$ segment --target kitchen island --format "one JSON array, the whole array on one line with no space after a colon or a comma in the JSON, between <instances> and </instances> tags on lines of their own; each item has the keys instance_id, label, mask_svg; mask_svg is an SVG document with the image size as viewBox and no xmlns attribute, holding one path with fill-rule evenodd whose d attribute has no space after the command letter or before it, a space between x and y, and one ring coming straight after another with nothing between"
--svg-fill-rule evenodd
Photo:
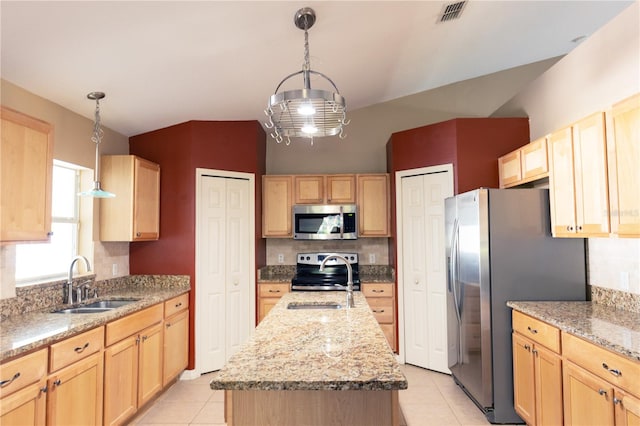
<instances>
[{"instance_id":1,"label":"kitchen island","mask_svg":"<svg viewBox=\"0 0 640 426\"><path fill-rule=\"evenodd\" d=\"M398 425L400 421L398 390L407 388L407 381L365 299L361 292L355 292L355 309L287 309L288 304L319 303L337 303L344 306L347 296L342 292L293 292L285 295L260 324L252 337L213 378L210 384L211 389L225 389L225 416L228 425L343 425Z\"/></svg>"}]
</instances>

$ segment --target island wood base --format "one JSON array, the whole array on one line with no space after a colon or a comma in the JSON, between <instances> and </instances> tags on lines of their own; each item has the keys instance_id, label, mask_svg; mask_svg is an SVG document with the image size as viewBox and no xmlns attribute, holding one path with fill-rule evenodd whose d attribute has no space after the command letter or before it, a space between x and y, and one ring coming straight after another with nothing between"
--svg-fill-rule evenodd
<instances>
[{"instance_id":1,"label":"island wood base","mask_svg":"<svg viewBox=\"0 0 640 426\"><path fill-rule=\"evenodd\" d=\"M347 390L343 391L323 390L236 390L232 391L226 390L225 395L225 420L228 426L260 425L289 426L299 425L322 426L338 425L399 426L401 417L397 390Z\"/></svg>"}]
</instances>

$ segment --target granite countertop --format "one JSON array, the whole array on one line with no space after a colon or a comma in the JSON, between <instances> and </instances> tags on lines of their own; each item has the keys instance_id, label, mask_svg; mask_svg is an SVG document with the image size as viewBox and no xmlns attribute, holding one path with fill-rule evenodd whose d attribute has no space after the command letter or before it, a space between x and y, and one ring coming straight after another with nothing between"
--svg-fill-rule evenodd
<instances>
[{"instance_id":1,"label":"granite countertop","mask_svg":"<svg viewBox=\"0 0 640 426\"><path fill-rule=\"evenodd\" d=\"M507 306L555 326L561 330L577 336L617 353L626 356L640 362L640 313L618 309L608 306L591 302L579 302L543 301L539 302L527 301L508 301Z\"/></svg>"},{"instance_id":2,"label":"granite countertop","mask_svg":"<svg viewBox=\"0 0 640 426\"><path fill-rule=\"evenodd\" d=\"M407 388L407 381L379 325L375 319L363 295L358 292L354 293L355 309L286 309L289 302L332 302L345 303L346 295L342 292L295 292L285 294L256 329L254 334L213 378L210 384L212 389L240 390L394 390Z\"/></svg>"},{"instance_id":3,"label":"granite countertop","mask_svg":"<svg viewBox=\"0 0 640 426\"><path fill-rule=\"evenodd\" d=\"M72 314L52 313L51 310L40 312L36 312L10 317L0 322L0 362L20 355L37 348L49 345L55 342L102 325L142 309L162 302L189 291L189 285L175 288L137 288L133 290L122 290L94 300L106 300L135 298L140 300L122 307L101 313L81 314ZM92 298L87 302L93 302Z\"/></svg>"}]
</instances>

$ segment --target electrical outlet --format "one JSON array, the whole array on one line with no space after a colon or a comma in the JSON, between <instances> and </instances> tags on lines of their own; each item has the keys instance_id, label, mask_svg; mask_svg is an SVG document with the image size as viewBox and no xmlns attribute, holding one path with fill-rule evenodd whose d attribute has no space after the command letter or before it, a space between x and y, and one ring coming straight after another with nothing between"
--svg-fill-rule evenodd
<instances>
[{"instance_id":1,"label":"electrical outlet","mask_svg":"<svg viewBox=\"0 0 640 426\"><path fill-rule=\"evenodd\" d=\"M112 263L112 276L117 276L118 272L118 266L115 262L113 265Z\"/></svg>"},{"instance_id":2,"label":"electrical outlet","mask_svg":"<svg viewBox=\"0 0 640 426\"><path fill-rule=\"evenodd\" d=\"M284 255L282 254L278 254L278 255L277 259L279 264L283 264L284 262Z\"/></svg>"},{"instance_id":3,"label":"electrical outlet","mask_svg":"<svg viewBox=\"0 0 640 426\"><path fill-rule=\"evenodd\" d=\"M376 255L374 253L370 253L369 256L369 263L371 264L375 264L376 262Z\"/></svg>"},{"instance_id":4,"label":"electrical outlet","mask_svg":"<svg viewBox=\"0 0 640 426\"><path fill-rule=\"evenodd\" d=\"M620 271L619 274L619 286L621 291L629 291L629 272L627 271Z\"/></svg>"}]
</instances>

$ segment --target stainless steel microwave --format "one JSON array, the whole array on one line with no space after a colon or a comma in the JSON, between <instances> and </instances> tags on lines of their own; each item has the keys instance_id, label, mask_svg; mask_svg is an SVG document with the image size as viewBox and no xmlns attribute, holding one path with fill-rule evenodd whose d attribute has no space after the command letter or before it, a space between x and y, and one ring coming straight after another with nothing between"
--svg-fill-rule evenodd
<instances>
[{"instance_id":1,"label":"stainless steel microwave","mask_svg":"<svg viewBox=\"0 0 640 426\"><path fill-rule=\"evenodd\" d=\"M294 239L303 240L348 240L357 239L357 210L356 205L295 205L293 208L293 217Z\"/></svg>"}]
</instances>

